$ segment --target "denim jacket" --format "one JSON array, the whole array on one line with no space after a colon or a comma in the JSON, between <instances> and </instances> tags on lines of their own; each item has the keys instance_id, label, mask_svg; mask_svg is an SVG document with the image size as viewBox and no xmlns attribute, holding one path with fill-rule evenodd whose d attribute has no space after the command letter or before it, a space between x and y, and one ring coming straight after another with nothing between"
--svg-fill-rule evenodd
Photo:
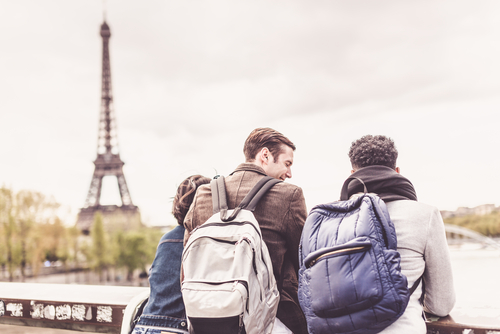
<instances>
[{"instance_id":1,"label":"denim jacket","mask_svg":"<svg viewBox=\"0 0 500 334\"><path fill-rule=\"evenodd\" d=\"M165 234L161 239L158 246L155 258L149 273L150 295L148 302L134 330L134 333L150 333L159 332L163 329L170 329L171 333L174 328L176 333L187 333L187 323L184 305L181 294L180 279L180 271L183 246L184 227L178 226L171 231Z\"/></svg>"}]
</instances>

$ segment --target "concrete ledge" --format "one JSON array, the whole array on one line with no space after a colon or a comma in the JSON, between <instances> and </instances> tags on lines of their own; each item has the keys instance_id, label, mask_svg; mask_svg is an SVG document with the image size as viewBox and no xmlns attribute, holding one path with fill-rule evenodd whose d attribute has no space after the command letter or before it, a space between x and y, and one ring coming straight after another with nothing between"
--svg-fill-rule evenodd
<instances>
[{"instance_id":1,"label":"concrete ledge","mask_svg":"<svg viewBox=\"0 0 500 334\"><path fill-rule=\"evenodd\" d=\"M466 334L500 334L500 326L483 326L475 324L457 323L451 316L446 316L448 317L431 319L432 320L427 322L427 334L457 334L461 333Z\"/></svg>"},{"instance_id":2,"label":"concrete ledge","mask_svg":"<svg viewBox=\"0 0 500 334\"><path fill-rule=\"evenodd\" d=\"M0 324L52 328L101 333L128 333L130 322L138 307L147 297L149 287L130 287L116 286L61 284L13 283L0 283ZM500 334L500 323L496 317L471 317L465 312L459 310L444 318L431 317L427 323L427 334L452 334L463 333L486 334Z\"/></svg>"},{"instance_id":3,"label":"concrete ledge","mask_svg":"<svg viewBox=\"0 0 500 334\"><path fill-rule=\"evenodd\" d=\"M53 328L102 333L120 333L125 308L134 297L149 290L149 288L113 286L48 284L25 283L0 283L0 299L4 303L0 302L0 323L14 325Z\"/></svg>"}]
</instances>

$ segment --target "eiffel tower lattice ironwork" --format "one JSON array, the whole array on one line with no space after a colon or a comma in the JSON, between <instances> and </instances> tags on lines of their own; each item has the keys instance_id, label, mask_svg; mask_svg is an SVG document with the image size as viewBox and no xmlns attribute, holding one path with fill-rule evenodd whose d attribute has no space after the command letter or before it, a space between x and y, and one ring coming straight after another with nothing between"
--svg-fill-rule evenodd
<instances>
[{"instance_id":1,"label":"eiffel tower lattice ironwork","mask_svg":"<svg viewBox=\"0 0 500 334\"><path fill-rule=\"evenodd\" d=\"M103 45L102 54L102 82L101 105L98 136L97 157L94 162L95 167L90 186L85 203L78 216L77 225L84 233L88 233L94 220L94 216L97 211L101 211L104 216L115 215L115 217L118 210L122 219L128 220L132 217L133 220L140 220L139 215L138 207L133 204L127 185L123 171L124 162L121 160L118 147L116 123L114 114L109 51L109 41L111 34L108 24L104 21L101 26L100 33ZM118 183L118 187L122 203L122 206L112 205L101 205L100 200L102 187L102 183L104 176L115 176Z\"/></svg>"}]
</instances>

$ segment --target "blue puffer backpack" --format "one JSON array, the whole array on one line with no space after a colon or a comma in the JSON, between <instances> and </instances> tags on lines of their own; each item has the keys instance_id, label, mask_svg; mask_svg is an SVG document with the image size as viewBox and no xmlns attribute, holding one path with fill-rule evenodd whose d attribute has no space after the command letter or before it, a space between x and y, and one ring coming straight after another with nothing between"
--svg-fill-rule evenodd
<instances>
[{"instance_id":1,"label":"blue puffer backpack","mask_svg":"<svg viewBox=\"0 0 500 334\"><path fill-rule=\"evenodd\" d=\"M301 239L299 254L300 267L298 295L301 307L306 317L309 333L314 334L332 333L365 334L378 333L399 318L404 312L411 294L418 284L419 279L409 291L406 277L401 273L400 262L400 255L397 250L397 240L394 226L391 221L384 202L377 195L366 193L355 199L335 202L314 207L306 220Z\"/></svg>"}]
</instances>

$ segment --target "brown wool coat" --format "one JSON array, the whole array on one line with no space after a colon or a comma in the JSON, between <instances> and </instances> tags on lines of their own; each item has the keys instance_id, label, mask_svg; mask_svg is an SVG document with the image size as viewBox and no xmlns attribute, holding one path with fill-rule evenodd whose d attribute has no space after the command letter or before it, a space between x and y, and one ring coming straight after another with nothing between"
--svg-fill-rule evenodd
<instances>
[{"instance_id":1,"label":"brown wool coat","mask_svg":"<svg viewBox=\"0 0 500 334\"><path fill-rule=\"evenodd\" d=\"M272 261L274 274L281 294L277 317L296 334L307 333L305 318L298 303L297 290L298 285L297 274L299 268L298 257L298 250L303 226L307 215L307 211L302 189L289 183L281 182L272 187L261 199L254 212L255 217L258 221ZM259 166L249 163L244 163L239 165L233 173L225 178L228 208L233 210L257 182L266 175L264 170ZM186 230L184 240L185 245L192 230L206 221L213 214L210 184L199 187L190 209L185 218L184 223Z\"/></svg>"}]
</instances>

